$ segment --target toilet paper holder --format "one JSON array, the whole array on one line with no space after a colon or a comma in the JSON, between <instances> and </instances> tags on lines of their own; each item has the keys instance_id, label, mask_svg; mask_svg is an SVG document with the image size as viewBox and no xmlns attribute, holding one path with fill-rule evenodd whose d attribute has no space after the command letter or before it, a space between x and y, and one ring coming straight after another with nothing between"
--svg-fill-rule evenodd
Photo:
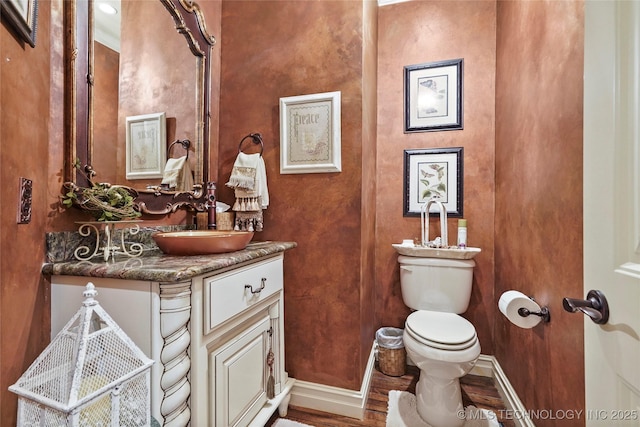
<instances>
[{"instance_id":1,"label":"toilet paper holder","mask_svg":"<svg viewBox=\"0 0 640 427\"><path fill-rule=\"evenodd\" d=\"M541 317L543 322L547 323L550 322L550 312L547 306L541 308L539 311L532 311L524 307L519 308L517 312L522 317L527 317L533 315ZM535 301L535 298L528 297L533 301Z\"/></svg>"}]
</instances>

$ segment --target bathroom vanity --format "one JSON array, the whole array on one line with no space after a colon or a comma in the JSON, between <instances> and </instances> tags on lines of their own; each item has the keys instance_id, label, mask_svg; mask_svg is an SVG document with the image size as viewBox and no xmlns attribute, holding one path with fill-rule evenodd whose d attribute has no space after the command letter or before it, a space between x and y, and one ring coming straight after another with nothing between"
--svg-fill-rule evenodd
<instances>
[{"instance_id":1,"label":"bathroom vanity","mask_svg":"<svg viewBox=\"0 0 640 427\"><path fill-rule=\"evenodd\" d=\"M84 287L88 282L94 283L98 292L96 299L128 336L154 361L151 378L151 408L153 417L163 426L263 426L276 410L286 416L290 392L294 382L284 369L284 284L283 269L284 251L297 245L291 242L257 242L240 251L215 255L180 257L161 254L103 262L56 262L45 264L42 271L51 281L52 337L62 329L81 304ZM269 400L267 394L267 383L273 384L275 396Z\"/></svg>"}]
</instances>

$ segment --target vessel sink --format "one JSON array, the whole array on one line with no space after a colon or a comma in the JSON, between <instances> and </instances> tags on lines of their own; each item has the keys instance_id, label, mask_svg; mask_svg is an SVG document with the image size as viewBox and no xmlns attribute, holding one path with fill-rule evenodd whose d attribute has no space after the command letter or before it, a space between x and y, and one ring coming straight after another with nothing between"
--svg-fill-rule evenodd
<instances>
[{"instance_id":1,"label":"vessel sink","mask_svg":"<svg viewBox=\"0 0 640 427\"><path fill-rule=\"evenodd\" d=\"M481 252L480 248L471 247L461 248L436 248L424 246L407 245L399 244L392 244L392 245L400 255L411 256L415 257L436 258L459 259L471 259Z\"/></svg>"},{"instance_id":2,"label":"vessel sink","mask_svg":"<svg viewBox=\"0 0 640 427\"><path fill-rule=\"evenodd\" d=\"M189 231L182 231L162 232L154 233L152 237L162 252L172 255L195 255L214 254L231 252L245 249L255 233L246 231L193 230Z\"/></svg>"}]
</instances>

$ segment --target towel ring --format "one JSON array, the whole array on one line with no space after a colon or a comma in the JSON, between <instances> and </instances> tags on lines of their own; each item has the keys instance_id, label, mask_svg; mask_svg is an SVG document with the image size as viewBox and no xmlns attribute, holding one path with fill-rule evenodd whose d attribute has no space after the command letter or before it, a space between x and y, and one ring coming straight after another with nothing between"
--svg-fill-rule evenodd
<instances>
[{"instance_id":1,"label":"towel ring","mask_svg":"<svg viewBox=\"0 0 640 427\"><path fill-rule=\"evenodd\" d=\"M257 145L258 144L260 144L260 156L262 156L264 150L264 146L262 138L260 133L251 133L243 138L240 142L239 147L239 152L242 152L242 145L244 141L248 138L252 138L253 143Z\"/></svg>"},{"instance_id":2,"label":"towel ring","mask_svg":"<svg viewBox=\"0 0 640 427\"><path fill-rule=\"evenodd\" d=\"M186 139L182 140L177 140L170 144L167 150L168 156L171 157L171 150L174 145L178 143L182 145L182 146L186 151L186 159L188 159L189 155L189 149L191 144L190 140Z\"/></svg>"}]
</instances>

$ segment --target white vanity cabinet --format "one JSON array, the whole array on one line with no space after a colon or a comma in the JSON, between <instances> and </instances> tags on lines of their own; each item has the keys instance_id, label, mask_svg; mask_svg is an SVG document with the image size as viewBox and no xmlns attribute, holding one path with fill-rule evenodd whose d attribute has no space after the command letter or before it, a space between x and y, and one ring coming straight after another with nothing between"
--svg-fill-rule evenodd
<instances>
[{"instance_id":1,"label":"white vanity cabinet","mask_svg":"<svg viewBox=\"0 0 640 427\"><path fill-rule=\"evenodd\" d=\"M206 425L218 427L239 426L263 426L277 408L282 416L286 415L293 380L288 378L284 368L284 350L283 327L284 318L283 281L283 255L257 261L249 265L203 278L200 286L193 286L193 318L202 320L197 324L192 323L192 344L191 349L192 371L192 425ZM267 397L267 383L272 375L276 396L270 401ZM270 349L274 355L271 367L266 363Z\"/></svg>"},{"instance_id":2,"label":"white vanity cabinet","mask_svg":"<svg viewBox=\"0 0 640 427\"><path fill-rule=\"evenodd\" d=\"M152 368L151 400L152 414L163 426L262 427L275 411L279 410L281 416L286 415L293 381L284 370L284 344L283 253L278 253L193 277L186 281L169 283L149 281L77 276L53 275L51 281L52 337L59 332L83 302L82 292L87 282L93 282L98 292L97 300L125 332L155 363ZM273 377L275 397L268 399L266 386ZM271 350L273 354L272 361L267 359Z\"/></svg>"}]
</instances>

